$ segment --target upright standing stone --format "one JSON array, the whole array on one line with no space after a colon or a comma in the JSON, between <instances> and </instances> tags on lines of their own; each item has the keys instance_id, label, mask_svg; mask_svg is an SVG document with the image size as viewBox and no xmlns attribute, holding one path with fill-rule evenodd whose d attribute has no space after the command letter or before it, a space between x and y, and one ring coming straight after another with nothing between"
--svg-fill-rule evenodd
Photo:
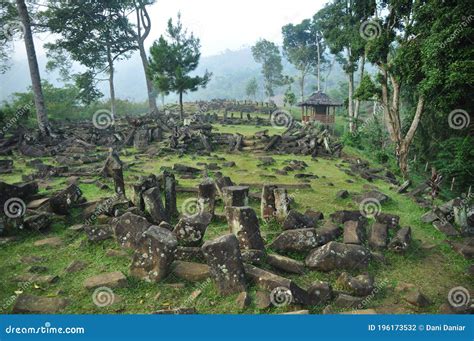
<instances>
[{"instance_id":1,"label":"upright standing stone","mask_svg":"<svg viewBox=\"0 0 474 341\"><path fill-rule=\"evenodd\" d=\"M82 195L82 191L76 185L72 184L62 191L56 194L49 200L50 206L53 212L60 215L68 215L70 207L77 203Z\"/></svg>"},{"instance_id":2,"label":"upright standing stone","mask_svg":"<svg viewBox=\"0 0 474 341\"><path fill-rule=\"evenodd\" d=\"M143 233L143 236L139 243L134 255L130 271L133 276L151 282L157 282L166 277L169 273L171 264L174 260L178 243L176 237L171 231L155 226L151 226L147 231Z\"/></svg>"},{"instance_id":3,"label":"upright standing stone","mask_svg":"<svg viewBox=\"0 0 474 341\"><path fill-rule=\"evenodd\" d=\"M134 248L138 247L143 233L147 231L151 227L151 223L150 223L143 217L134 214L129 212L130 213L126 213L119 218L114 228L115 237L122 247L130 248Z\"/></svg>"},{"instance_id":4,"label":"upright standing stone","mask_svg":"<svg viewBox=\"0 0 474 341\"><path fill-rule=\"evenodd\" d=\"M460 198L454 200L453 205L453 210L454 220L457 225L462 229L460 230L467 232L469 228L468 223L467 211L466 206Z\"/></svg>"},{"instance_id":5,"label":"upright standing stone","mask_svg":"<svg viewBox=\"0 0 474 341\"><path fill-rule=\"evenodd\" d=\"M358 221L346 221L344 224L344 232L343 237L344 243L349 244L356 244L360 245L364 242L366 238L366 234L365 229L362 222Z\"/></svg>"},{"instance_id":6,"label":"upright standing stone","mask_svg":"<svg viewBox=\"0 0 474 341\"><path fill-rule=\"evenodd\" d=\"M222 174L218 173L216 173L216 177L215 182L217 191L219 195L219 196L224 197L223 190L226 187L235 186L229 176L222 176ZM220 176L217 176L217 174L220 174Z\"/></svg>"},{"instance_id":7,"label":"upright standing stone","mask_svg":"<svg viewBox=\"0 0 474 341\"><path fill-rule=\"evenodd\" d=\"M208 264L210 268L210 273L212 278L216 284L220 295L224 296L242 292L246 290L246 282L245 273L238 241L236 237L232 234L226 235L205 243L202 248Z\"/></svg>"},{"instance_id":8,"label":"upright standing stone","mask_svg":"<svg viewBox=\"0 0 474 341\"><path fill-rule=\"evenodd\" d=\"M150 130L146 127L140 129L135 132L133 144L134 144L134 148L141 150L147 147L148 147L149 143L151 139L151 134Z\"/></svg>"},{"instance_id":9,"label":"upright standing stone","mask_svg":"<svg viewBox=\"0 0 474 341\"><path fill-rule=\"evenodd\" d=\"M203 239L208 226L212 219L212 217L208 212L204 212L191 216L185 216L180 219L174 230L176 236L181 246L199 246Z\"/></svg>"},{"instance_id":10,"label":"upright standing stone","mask_svg":"<svg viewBox=\"0 0 474 341\"><path fill-rule=\"evenodd\" d=\"M145 208L143 199L142 195L144 191L154 187L160 187L160 182L154 174L150 174L149 176L145 177L141 177L139 181L133 185L133 191L131 200L136 207L143 211Z\"/></svg>"},{"instance_id":11,"label":"upright standing stone","mask_svg":"<svg viewBox=\"0 0 474 341\"><path fill-rule=\"evenodd\" d=\"M276 213L275 202L275 198L274 191L277 187L278 186L270 185L264 185L262 189L261 200L261 215L262 219L268 220L274 218Z\"/></svg>"},{"instance_id":12,"label":"upright standing stone","mask_svg":"<svg viewBox=\"0 0 474 341\"><path fill-rule=\"evenodd\" d=\"M102 173L104 175L107 177L112 177L114 182L115 192L118 194L125 195L125 186L123 176L123 166L122 162L119 157L118 153L114 149L110 149L108 158L106 160Z\"/></svg>"},{"instance_id":13,"label":"upright standing stone","mask_svg":"<svg viewBox=\"0 0 474 341\"><path fill-rule=\"evenodd\" d=\"M382 249L387 247L388 230L388 226L386 224L382 224L382 223L378 222L374 223L371 229L369 240L369 244L371 248L378 249Z\"/></svg>"},{"instance_id":14,"label":"upright standing stone","mask_svg":"<svg viewBox=\"0 0 474 341\"><path fill-rule=\"evenodd\" d=\"M165 197L165 209L168 219L174 218L177 214L176 193L176 182L174 174L168 172L164 172L163 174Z\"/></svg>"},{"instance_id":15,"label":"upright standing stone","mask_svg":"<svg viewBox=\"0 0 474 341\"><path fill-rule=\"evenodd\" d=\"M204 212L210 213L214 217L215 205L216 187L214 181L208 177L204 181L199 184L198 191L198 199L200 206Z\"/></svg>"},{"instance_id":16,"label":"upright standing stone","mask_svg":"<svg viewBox=\"0 0 474 341\"><path fill-rule=\"evenodd\" d=\"M146 212L150 215L152 223L159 224L163 221L167 221L167 216L162 203L161 195L160 191L158 187L154 187L147 190L142 194L144 202Z\"/></svg>"},{"instance_id":17,"label":"upright standing stone","mask_svg":"<svg viewBox=\"0 0 474 341\"><path fill-rule=\"evenodd\" d=\"M223 199L225 207L233 206L240 207L244 206L248 206L248 200L249 186L230 186L223 188Z\"/></svg>"},{"instance_id":18,"label":"upright standing stone","mask_svg":"<svg viewBox=\"0 0 474 341\"><path fill-rule=\"evenodd\" d=\"M289 205L290 200L289 199L287 190L283 188L278 188L274 190L275 204L276 213L276 217L278 221L284 221L288 215L290 210L290 203Z\"/></svg>"},{"instance_id":19,"label":"upright standing stone","mask_svg":"<svg viewBox=\"0 0 474 341\"><path fill-rule=\"evenodd\" d=\"M407 250L411 242L411 228L409 227L404 227L397 231L396 235L393 238L390 242L388 246L389 248L390 249L396 252L403 252Z\"/></svg>"},{"instance_id":20,"label":"upright standing stone","mask_svg":"<svg viewBox=\"0 0 474 341\"><path fill-rule=\"evenodd\" d=\"M226 216L230 231L232 233L238 238L241 249L264 250L264 243L260 233L260 229L257 216L254 210L250 207L226 207Z\"/></svg>"}]
</instances>

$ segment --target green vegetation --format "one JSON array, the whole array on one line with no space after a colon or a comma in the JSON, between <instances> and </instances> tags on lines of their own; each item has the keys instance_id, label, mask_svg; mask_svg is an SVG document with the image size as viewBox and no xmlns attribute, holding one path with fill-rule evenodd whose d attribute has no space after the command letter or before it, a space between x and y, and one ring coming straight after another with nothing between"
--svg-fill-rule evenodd
<instances>
[{"instance_id":1,"label":"green vegetation","mask_svg":"<svg viewBox=\"0 0 474 341\"><path fill-rule=\"evenodd\" d=\"M104 272L119 271L128 274L130 259L126 257L106 257L107 249L118 249L117 243L110 241L95 244L88 242L84 234L67 230L68 226L83 222L77 214L56 220L51 230L44 234L22 232L20 241L3 246L0 250L0 302L5 302L18 290L43 296L63 296L71 298L72 304L67 308L66 313L149 313L155 310L186 305L196 307L200 313L239 313L234 302L235 296L219 297L212 282L186 283L184 288L175 288L171 284L179 282L172 275L163 282L151 284L128 277L130 287L113 290L121 298L120 302L106 308L98 308L92 301L92 293L81 287L85 278ZM414 243L405 255L386 252L386 265L373 261L369 269L381 286L379 293L368 303L367 308L375 308L380 312L411 312L407 305L400 304L401 296L393 288L399 283L413 283L434 302L428 307L417 312L434 313L439 305L443 303L450 288L460 285L468 286L470 280L464 272L468 262L451 250L443 241L445 237L430 225L421 223L419 218L424 211L405 196L394 193L387 183L378 181L372 184L392 198L391 202L383 206L383 212L398 214L401 218L400 226L412 226ZM263 168L258 166L259 162L255 156L244 153L232 154L217 152L212 155L236 162L237 167L221 169L237 183L273 183L296 184L301 182L290 175L277 175L269 177L273 168L282 168L289 159L305 161L309 166L305 171L318 175L319 179L311 180L311 189L293 190L289 193L295 200L294 208L303 212L307 209L321 210L327 219L332 212L343 209L358 209L351 199L336 199L336 192L343 188L353 195L364 190L368 184L365 180L352 178L354 183L346 183L350 177L336 166L341 160L321 159L315 161L308 157L273 155L276 164ZM122 158L126 163L132 161L136 164L124 173L128 194L136 176L159 172L178 163L194 166L201 162L216 162L216 157L182 156L169 155L158 160L137 153L132 149L127 149ZM29 255L44 257L48 272L60 276L58 283L48 285L31 283L24 288L14 281L14 277L26 273L29 266L20 262L21 258ZM316 280L328 280L333 284L337 277L336 271L329 274L309 270L304 276L286 276L295 280L299 284L306 287ZM80 188L89 201L113 195L110 190L99 190L93 185L81 184ZM282 229L274 222L267 223L260 221L264 240L270 243ZM33 242L51 236L59 236L65 241L64 245L58 248L33 246ZM223 234L227 231L227 223L213 223L208 229L204 239L208 240ZM17 162L14 175L0 176L1 181L13 182L29 171L24 162ZM88 268L78 273L69 274L63 271L74 259L88 262ZM290 308L273 308L260 311L252 304L244 313L278 313ZM65 178L46 184L52 187L51 191L64 188ZM196 186L200 180L180 179L179 186ZM203 292L195 301L189 300L190 293L198 289ZM238 126L239 133L253 133L255 128ZM190 195L178 194L178 210L180 205ZM311 312L320 313L324 307L311 307ZM346 152L358 157L357 151L347 147ZM252 200L251 204L258 212L260 204ZM113 188L111 180L99 179ZM252 287L250 294L254 295L256 288ZM294 254L295 258L302 259L302 255ZM219 130L233 128L218 126Z\"/></svg>"}]
</instances>

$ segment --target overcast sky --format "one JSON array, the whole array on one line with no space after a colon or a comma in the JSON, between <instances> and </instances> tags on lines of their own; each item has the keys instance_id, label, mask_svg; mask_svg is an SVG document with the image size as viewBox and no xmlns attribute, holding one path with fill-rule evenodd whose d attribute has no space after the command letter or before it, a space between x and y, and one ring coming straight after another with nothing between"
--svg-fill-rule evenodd
<instances>
[{"instance_id":1,"label":"overcast sky","mask_svg":"<svg viewBox=\"0 0 474 341\"><path fill-rule=\"evenodd\" d=\"M289 23L299 23L304 19L312 17L328 0L194 0L159 0L148 10L152 20L152 31L146 42L147 48L164 32L169 18L176 18L178 12L181 12L184 26L195 33L201 40L203 56L215 55L227 49L235 50L245 46L251 46L260 38L268 39L278 44L282 43L281 27ZM55 37L42 34L35 36L37 55L44 55L42 44L51 40ZM22 42L16 42L15 59L22 59L26 57Z\"/></svg>"},{"instance_id":2,"label":"overcast sky","mask_svg":"<svg viewBox=\"0 0 474 341\"><path fill-rule=\"evenodd\" d=\"M149 10L153 21L152 28L148 44L157 38L165 30L167 21L171 17L175 18L178 12L181 12L183 24L195 33L201 40L203 56L207 56L216 54L226 49L234 50L244 46L251 46L261 37L282 44L281 27L289 23L298 23L304 19L312 17L328 0L203 0L158 0L156 4Z\"/></svg>"}]
</instances>

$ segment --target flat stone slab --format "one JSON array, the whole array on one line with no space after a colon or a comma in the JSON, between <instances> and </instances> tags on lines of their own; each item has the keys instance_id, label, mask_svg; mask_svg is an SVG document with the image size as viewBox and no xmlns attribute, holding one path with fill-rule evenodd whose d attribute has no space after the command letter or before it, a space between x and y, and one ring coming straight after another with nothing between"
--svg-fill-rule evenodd
<instances>
[{"instance_id":1,"label":"flat stone slab","mask_svg":"<svg viewBox=\"0 0 474 341\"><path fill-rule=\"evenodd\" d=\"M48 238L37 241L34 244L34 246L46 246L57 247L65 245L61 238L57 237L50 237L52 238Z\"/></svg>"},{"instance_id":2,"label":"flat stone slab","mask_svg":"<svg viewBox=\"0 0 474 341\"><path fill-rule=\"evenodd\" d=\"M78 272L86 268L87 267L87 263L83 261L78 260L74 260L66 267L65 272L70 273Z\"/></svg>"},{"instance_id":3,"label":"flat stone slab","mask_svg":"<svg viewBox=\"0 0 474 341\"><path fill-rule=\"evenodd\" d=\"M20 314L53 314L57 313L66 308L69 302L65 298L49 297L43 297L26 294L20 294L17 298L13 308L13 313Z\"/></svg>"},{"instance_id":4,"label":"flat stone slab","mask_svg":"<svg viewBox=\"0 0 474 341\"><path fill-rule=\"evenodd\" d=\"M298 261L288 257L283 256L276 254L269 254L266 258L266 262L273 267L278 270L296 274L304 274L305 270L305 266L303 262Z\"/></svg>"},{"instance_id":5,"label":"flat stone slab","mask_svg":"<svg viewBox=\"0 0 474 341\"><path fill-rule=\"evenodd\" d=\"M55 283L59 281L59 277L54 275L42 275L34 274L28 273L30 274L25 274L16 276L14 279L17 282L35 283L40 284L51 284Z\"/></svg>"},{"instance_id":6,"label":"flat stone slab","mask_svg":"<svg viewBox=\"0 0 474 341\"><path fill-rule=\"evenodd\" d=\"M454 228L452 224L446 221L440 221L438 220L433 222L433 226L439 231L445 234L446 236L453 237L459 236L459 232Z\"/></svg>"},{"instance_id":7,"label":"flat stone slab","mask_svg":"<svg viewBox=\"0 0 474 341\"><path fill-rule=\"evenodd\" d=\"M87 278L82 285L87 289L94 289L100 287L118 288L122 287L126 287L128 284L126 278L122 272L113 272L109 273L106 273Z\"/></svg>"},{"instance_id":8,"label":"flat stone slab","mask_svg":"<svg viewBox=\"0 0 474 341\"><path fill-rule=\"evenodd\" d=\"M196 281L201 281L207 279L210 275L209 265L197 263L182 261L175 261L172 265L172 273L176 276L182 279L193 282Z\"/></svg>"}]
</instances>

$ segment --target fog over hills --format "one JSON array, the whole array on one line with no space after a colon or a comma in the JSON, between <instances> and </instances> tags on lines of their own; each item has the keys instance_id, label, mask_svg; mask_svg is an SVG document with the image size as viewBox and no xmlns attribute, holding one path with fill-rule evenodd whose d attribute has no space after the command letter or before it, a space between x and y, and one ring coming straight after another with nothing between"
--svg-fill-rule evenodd
<instances>
[{"instance_id":1,"label":"fog over hills","mask_svg":"<svg viewBox=\"0 0 474 341\"><path fill-rule=\"evenodd\" d=\"M185 101L208 100L217 98L242 99L246 98L245 90L246 84L251 78L256 77L259 83L258 99L264 99L263 82L260 71L262 67L254 61L250 47L244 47L236 51L226 50L217 55L202 57L198 68L195 73L202 74L207 70L213 73L212 79L206 88L185 95ZM117 97L123 99L128 99L132 101L146 101L146 88L143 70L138 53L134 53L130 59L118 62L115 77L115 82ZM6 73L0 76L1 89L0 96L1 101L7 100L10 95L15 92L25 92L30 83L27 59L16 59L10 63L11 67ZM57 73L46 73L45 66L47 61L45 55L39 55L38 60L41 71L42 78L59 87L64 84ZM335 88L344 76L338 64L333 67L328 83L328 89ZM283 59L284 73L290 75L297 81L298 75L294 67ZM309 77L306 86L306 94L310 93L315 87L315 77ZM99 82L99 88L104 94L104 98L108 98L108 82ZM178 99L176 95L172 94L166 97L166 102L174 102ZM299 87L296 81L292 89L299 98ZM281 94L287 89L283 87L276 90L276 95ZM74 71L79 71L81 67L77 66Z\"/></svg>"}]
</instances>

